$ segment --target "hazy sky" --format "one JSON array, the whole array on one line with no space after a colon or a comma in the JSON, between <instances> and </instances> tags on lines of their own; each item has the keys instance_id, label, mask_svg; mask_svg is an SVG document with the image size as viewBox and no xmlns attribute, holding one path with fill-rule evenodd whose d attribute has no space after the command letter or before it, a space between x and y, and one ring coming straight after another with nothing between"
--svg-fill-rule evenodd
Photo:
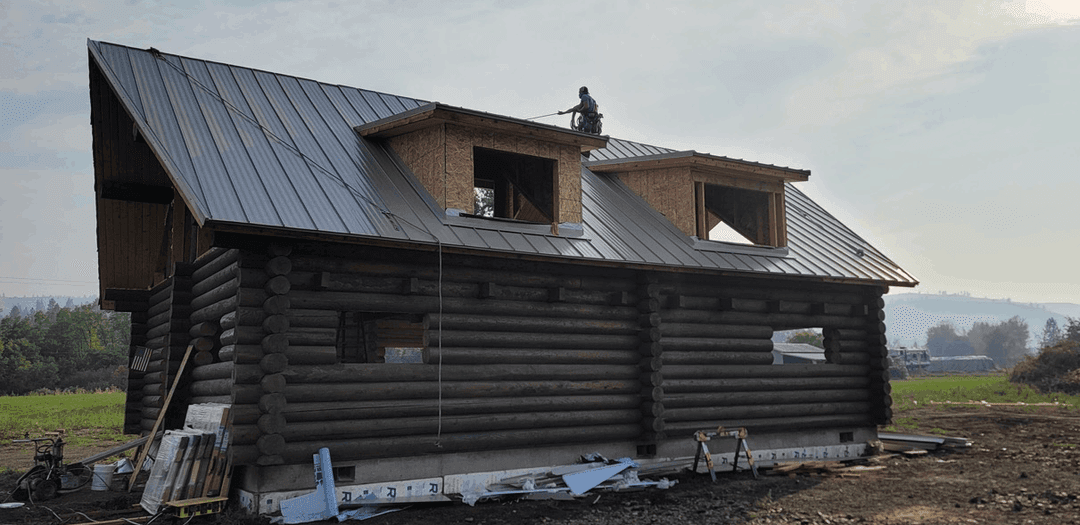
<instances>
[{"instance_id":1,"label":"hazy sky","mask_svg":"<svg viewBox=\"0 0 1080 525\"><path fill-rule=\"evenodd\" d=\"M1080 302L1080 99L1080 1L905 1L551 2L152 2L118 1L41 2L0 0L0 292L7 295L95 293L97 270L86 38L289 74L524 118L550 113L576 104L577 87L587 84L605 113L604 132L619 138L812 170L803 190L923 283L917 290L958 292L1023 301ZM540 121L565 126L565 116Z\"/></svg>"}]
</instances>

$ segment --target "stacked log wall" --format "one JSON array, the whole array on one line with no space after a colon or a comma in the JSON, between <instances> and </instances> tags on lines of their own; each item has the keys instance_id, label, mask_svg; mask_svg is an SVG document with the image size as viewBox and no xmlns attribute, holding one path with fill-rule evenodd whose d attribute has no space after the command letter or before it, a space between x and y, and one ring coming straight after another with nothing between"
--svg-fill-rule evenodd
<instances>
[{"instance_id":1,"label":"stacked log wall","mask_svg":"<svg viewBox=\"0 0 1080 525\"><path fill-rule=\"evenodd\" d=\"M282 460L288 463L304 462L318 447L329 446L334 457L341 460L475 450L638 439L642 436L640 326L636 284L630 271L618 277L585 276L461 264L448 257L441 271L442 313L440 309L440 273L433 255L397 254L398 259L319 256L294 249L289 274L284 354L288 365L281 372L284 397L276 399L284 418ZM411 314L424 321L423 363L339 363L336 349L337 325L341 312L358 312ZM269 259L244 251L235 348L236 363L259 363L269 354L260 341L273 317L258 306L273 296L256 277ZM266 424L233 422L234 457L247 462L266 462ZM270 407L272 399L262 399L262 408Z\"/></svg>"},{"instance_id":2,"label":"stacked log wall","mask_svg":"<svg viewBox=\"0 0 1080 525\"><path fill-rule=\"evenodd\" d=\"M190 338L188 334L191 296L191 265L177 263L174 267L174 274L152 289L146 313L145 347L150 351L150 358L141 386L128 384L129 394L138 386L142 394L140 428L143 433L150 431L159 416L169 389L178 370ZM174 428L182 424L183 408L188 402L183 386L178 386L178 395L170 405L165 422L166 428Z\"/></svg>"},{"instance_id":3,"label":"stacked log wall","mask_svg":"<svg viewBox=\"0 0 1080 525\"><path fill-rule=\"evenodd\" d=\"M669 433L683 434L720 425L762 431L869 426L878 422L884 410L881 361L872 355L867 325L877 323L879 318L868 309L880 295L876 288L841 285L788 285L770 283L752 287L732 280L706 279L692 283L675 282L663 286L660 332L664 351L665 419ZM774 330L813 327L824 328L827 363L808 365L773 365L771 336Z\"/></svg>"},{"instance_id":4,"label":"stacked log wall","mask_svg":"<svg viewBox=\"0 0 1080 525\"><path fill-rule=\"evenodd\" d=\"M138 434L142 431L141 421L143 414L142 398L146 372L141 370L135 370L130 367L140 349L145 348L147 341L147 311L149 307L149 292L142 292L139 300L129 303L123 311L130 311L131 329L131 335L127 363L129 365L123 430L125 434Z\"/></svg>"}]
</instances>

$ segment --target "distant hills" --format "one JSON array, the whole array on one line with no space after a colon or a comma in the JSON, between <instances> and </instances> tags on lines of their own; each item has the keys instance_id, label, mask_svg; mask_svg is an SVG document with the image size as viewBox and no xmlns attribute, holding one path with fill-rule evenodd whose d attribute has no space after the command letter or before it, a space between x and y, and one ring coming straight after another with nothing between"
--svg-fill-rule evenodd
<instances>
[{"instance_id":1,"label":"distant hills","mask_svg":"<svg viewBox=\"0 0 1080 525\"><path fill-rule=\"evenodd\" d=\"M996 324L1018 315L1028 323L1030 337L1028 347L1034 347L1048 319L1053 317L1062 328L1067 322L1066 317L1080 318L1080 304L1068 303L1020 303L1003 300L973 297L966 295L952 295L904 293L884 295L887 331L890 345L921 346L925 344L927 329L944 320L951 321L960 333L966 331L977 321Z\"/></svg>"}]
</instances>

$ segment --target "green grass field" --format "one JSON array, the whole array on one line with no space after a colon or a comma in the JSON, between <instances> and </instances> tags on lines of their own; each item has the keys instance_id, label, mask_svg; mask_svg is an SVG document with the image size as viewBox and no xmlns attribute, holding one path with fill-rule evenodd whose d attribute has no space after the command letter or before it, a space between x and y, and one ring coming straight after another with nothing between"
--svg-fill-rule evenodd
<instances>
[{"instance_id":1,"label":"green grass field","mask_svg":"<svg viewBox=\"0 0 1080 525\"><path fill-rule=\"evenodd\" d=\"M942 403L947 402L985 401L989 403L1049 403L1058 402L1073 408L1080 408L1080 396L1073 396L1062 394L1043 394L1031 387L1009 382L1007 376L1003 374L976 376L947 376L916 378L905 380L895 380L891 381L894 413L919 406L931 406L931 401Z\"/></svg>"},{"instance_id":2,"label":"green grass field","mask_svg":"<svg viewBox=\"0 0 1080 525\"><path fill-rule=\"evenodd\" d=\"M85 444L127 440L122 433L125 395L122 391L102 393L88 393L0 397L0 440L21 439L27 432L33 437L63 428L68 435L64 439L73 444Z\"/></svg>"}]
</instances>

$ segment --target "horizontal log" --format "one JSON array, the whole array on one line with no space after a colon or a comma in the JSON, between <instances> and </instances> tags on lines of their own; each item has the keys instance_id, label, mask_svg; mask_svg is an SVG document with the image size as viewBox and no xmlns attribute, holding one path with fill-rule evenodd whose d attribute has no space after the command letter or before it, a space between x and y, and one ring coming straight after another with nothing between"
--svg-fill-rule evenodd
<instances>
[{"instance_id":1,"label":"horizontal log","mask_svg":"<svg viewBox=\"0 0 1080 525\"><path fill-rule=\"evenodd\" d=\"M194 367L192 370L192 379L196 381L204 380L232 378L235 364L230 361L225 361Z\"/></svg>"},{"instance_id":2,"label":"horizontal log","mask_svg":"<svg viewBox=\"0 0 1080 525\"><path fill-rule=\"evenodd\" d=\"M266 374L273 374L281 372L287 369L289 365L289 361L286 355L281 353L276 353L274 354L268 354L263 356L259 363L259 365Z\"/></svg>"},{"instance_id":3,"label":"horizontal log","mask_svg":"<svg viewBox=\"0 0 1080 525\"><path fill-rule=\"evenodd\" d=\"M145 407L155 407L160 408L163 404L164 396L143 396L141 399L141 405Z\"/></svg>"},{"instance_id":4,"label":"horizontal log","mask_svg":"<svg viewBox=\"0 0 1080 525\"><path fill-rule=\"evenodd\" d=\"M288 312L284 314L287 318L291 327L306 328L339 328L341 313L334 310L306 310L290 308ZM269 315L262 308L250 307L241 307L232 315L230 328L237 325L252 326L260 326Z\"/></svg>"},{"instance_id":5,"label":"horizontal log","mask_svg":"<svg viewBox=\"0 0 1080 525\"><path fill-rule=\"evenodd\" d=\"M579 365L610 364L630 364L639 363L641 356L636 350L593 350L569 349L559 350L533 349L527 350L499 348L446 348L428 347L423 350L423 361L428 364L438 364L441 358L443 365L468 364L575 364Z\"/></svg>"},{"instance_id":6,"label":"horizontal log","mask_svg":"<svg viewBox=\"0 0 1080 525\"><path fill-rule=\"evenodd\" d=\"M207 351L199 351L192 356L191 360L194 366L202 366L214 363L214 356L211 352Z\"/></svg>"},{"instance_id":7,"label":"horizontal log","mask_svg":"<svg viewBox=\"0 0 1080 525\"><path fill-rule=\"evenodd\" d=\"M441 333L441 344L445 347L486 347L564 349L588 348L601 349L632 349L638 346L638 338L634 335L615 335L571 334L554 332L536 333L461 331L449 331L444 329ZM438 329L429 329L426 335L429 343L437 341Z\"/></svg>"},{"instance_id":8,"label":"horizontal log","mask_svg":"<svg viewBox=\"0 0 1080 525\"><path fill-rule=\"evenodd\" d=\"M373 458L413 456L511 448L519 448L524 445L589 444L634 440L641 434L641 426L633 424L570 427L558 427L543 429L489 431L454 434L444 433L436 440L431 434L364 439L320 440L288 443L282 455L288 463L299 463L310 460L313 453L323 446L328 447L336 462Z\"/></svg>"},{"instance_id":9,"label":"horizontal log","mask_svg":"<svg viewBox=\"0 0 1080 525\"><path fill-rule=\"evenodd\" d=\"M151 349L155 349L162 348L169 345L169 334L165 332L165 334L146 341L143 346Z\"/></svg>"},{"instance_id":10,"label":"horizontal log","mask_svg":"<svg viewBox=\"0 0 1080 525\"><path fill-rule=\"evenodd\" d=\"M662 355L665 364L670 365L772 365L774 358L771 352L734 352L730 351L720 352L707 352L695 351L691 352L673 351L664 351Z\"/></svg>"},{"instance_id":11,"label":"horizontal log","mask_svg":"<svg viewBox=\"0 0 1080 525\"><path fill-rule=\"evenodd\" d=\"M259 382L260 387L264 393L279 393L284 392L287 382L286 378L281 374L271 374L263 376Z\"/></svg>"},{"instance_id":12,"label":"horizontal log","mask_svg":"<svg viewBox=\"0 0 1080 525\"><path fill-rule=\"evenodd\" d=\"M456 399L444 399L441 403L442 414L448 416L518 412L604 410L634 409L642 402L636 394L620 395L597 395ZM336 420L357 420L405 417L437 416L440 412L440 402L436 399L416 399L396 401L341 402L311 403L289 403L283 412L289 422L302 422Z\"/></svg>"},{"instance_id":13,"label":"horizontal log","mask_svg":"<svg viewBox=\"0 0 1080 525\"><path fill-rule=\"evenodd\" d=\"M466 331L529 332L545 332L556 331L560 333L595 334L615 334L632 335L637 333L641 328L637 320L599 320L575 318L526 317L487 315L453 314L430 314L425 317L425 326L432 330L440 327L445 331L461 330Z\"/></svg>"},{"instance_id":14,"label":"horizontal log","mask_svg":"<svg viewBox=\"0 0 1080 525\"><path fill-rule=\"evenodd\" d=\"M770 326L750 325L697 324L693 323L677 323L669 322L665 319L659 326L662 336L670 338L678 337L701 338L765 339L772 338L773 332Z\"/></svg>"},{"instance_id":15,"label":"horizontal log","mask_svg":"<svg viewBox=\"0 0 1080 525\"><path fill-rule=\"evenodd\" d=\"M871 416L867 414L839 414L833 415L781 417L763 418L738 418L734 419L667 422L667 434L671 436L685 435L688 439L698 430L715 428L720 425L729 428L743 427L747 428L751 436L757 433L772 431L797 432L808 429L827 428L840 428L845 429L876 426Z\"/></svg>"},{"instance_id":16,"label":"horizontal log","mask_svg":"<svg viewBox=\"0 0 1080 525\"><path fill-rule=\"evenodd\" d=\"M192 274L192 278L194 282L199 282L216 273L239 260L239 250L228 250L215 258L210 259L202 265L194 270Z\"/></svg>"},{"instance_id":17,"label":"horizontal log","mask_svg":"<svg viewBox=\"0 0 1080 525\"><path fill-rule=\"evenodd\" d=\"M264 414L259 417L256 424L259 430L265 434L281 434L287 429L287 422L285 418L282 414ZM283 435L288 439L289 435Z\"/></svg>"},{"instance_id":18,"label":"horizontal log","mask_svg":"<svg viewBox=\"0 0 1080 525\"><path fill-rule=\"evenodd\" d=\"M760 405L781 405L805 403L867 402L872 398L868 388L840 388L809 390L767 391L756 390L744 391L730 391L718 392L714 391L695 393L668 393L664 400L665 413L675 410L691 411L705 407L722 407Z\"/></svg>"},{"instance_id":19,"label":"horizontal log","mask_svg":"<svg viewBox=\"0 0 1080 525\"><path fill-rule=\"evenodd\" d=\"M163 320L170 318L170 312L172 307L175 303L172 299L171 294L163 301L156 303L152 303L147 310L147 323L148 327L153 327L162 324Z\"/></svg>"},{"instance_id":20,"label":"horizontal log","mask_svg":"<svg viewBox=\"0 0 1080 525\"><path fill-rule=\"evenodd\" d=\"M351 439L360 439L376 437L409 436L420 434L432 435L440 431L452 433L482 432L517 429L540 429L633 423L641 421L642 415L637 409L621 410L539 412L525 412L494 414L482 414L458 416L428 417L399 417L369 420L341 420L301 422L290 422L281 434L288 441L301 441L317 435L332 438L336 436L347 436Z\"/></svg>"},{"instance_id":21,"label":"horizontal log","mask_svg":"<svg viewBox=\"0 0 1080 525\"><path fill-rule=\"evenodd\" d=\"M291 364L300 365L309 365L332 364L338 362L337 349L333 346L290 346L284 352ZM222 347L217 356L223 361L232 361L238 364L258 364L265 354L261 345L231 345Z\"/></svg>"},{"instance_id":22,"label":"horizontal log","mask_svg":"<svg viewBox=\"0 0 1080 525\"><path fill-rule=\"evenodd\" d=\"M237 312L235 310L226 313L221 316L219 323L221 331L233 328L237 326L238 316ZM247 324L253 326L257 325L257 323L246 323ZM258 322L261 323L262 319L261 317Z\"/></svg>"},{"instance_id":23,"label":"horizontal log","mask_svg":"<svg viewBox=\"0 0 1080 525\"><path fill-rule=\"evenodd\" d=\"M638 309L629 307L588 305L561 303L536 303L487 299L447 297L442 300L443 313L462 313L485 314L496 312L502 315L519 316L574 317L596 319L637 319ZM289 295L293 307L303 309L321 309L355 311L387 311L423 314L439 311L439 298L432 296L405 296L382 294L343 292L320 292L295 290Z\"/></svg>"},{"instance_id":24,"label":"horizontal log","mask_svg":"<svg viewBox=\"0 0 1080 525\"><path fill-rule=\"evenodd\" d=\"M235 364L233 370L232 379L235 384L243 384L258 385L266 374L258 364Z\"/></svg>"},{"instance_id":25,"label":"horizontal log","mask_svg":"<svg viewBox=\"0 0 1080 525\"><path fill-rule=\"evenodd\" d=\"M189 386L191 395L196 396L226 396L231 395L233 382L231 378L227 379L217 379L197 380L192 382Z\"/></svg>"},{"instance_id":26,"label":"horizontal log","mask_svg":"<svg viewBox=\"0 0 1080 525\"><path fill-rule=\"evenodd\" d=\"M794 391L848 388L865 388L869 383L869 379L864 377L836 377L770 378L704 379L672 379L670 372L666 370L664 388L669 398L675 394L688 393L717 392L762 391Z\"/></svg>"},{"instance_id":27,"label":"horizontal log","mask_svg":"<svg viewBox=\"0 0 1080 525\"><path fill-rule=\"evenodd\" d=\"M586 367L575 365L504 365L500 364L459 366L443 366L440 373L439 367L386 363L343 363L324 366L291 366L282 374L289 384L321 384L354 383L353 388L368 388L367 384L361 387L355 383L426 382L439 381L440 375L443 381L478 381L563 380L571 381L601 379L629 379L638 377L641 373L636 365L598 365Z\"/></svg>"},{"instance_id":28,"label":"horizontal log","mask_svg":"<svg viewBox=\"0 0 1080 525\"><path fill-rule=\"evenodd\" d=\"M289 405L284 393L269 393L259 397L258 406L262 413L271 414L281 414L287 407Z\"/></svg>"},{"instance_id":29,"label":"horizontal log","mask_svg":"<svg viewBox=\"0 0 1080 525\"><path fill-rule=\"evenodd\" d=\"M192 287L192 292L196 298L201 296L212 290L220 287L238 278L239 264L235 262L222 268L222 269L200 281L196 281Z\"/></svg>"},{"instance_id":30,"label":"horizontal log","mask_svg":"<svg viewBox=\"0 0 1080 525\"><path fill-rule=\"evenodd\" d=\"M234 404L248 405L257 403L263 394L259 385L250 385L232 384L230 387L232 399Z\"/></svg>"},{"instance_id":31,"label":"horizontal log","mask_svg":"<svg viewBox=\"0 0 1080 525\"><path fill-rule=\"evenodd\" d=\"M235 277L218 286L209 290L193 299L191 303L192 308L197 310L221 301L237 294L239 287L239 278Z\"/></svg>"},{"instance_id":32,"label":"horizontal log","mask_svg":"<svg viewBox=\"0 0 1080 525\"><path fill-rule=\"evenodd\" d=\"M229 416L233 425L255 425L263 413L257 405L245 404L233 404L230 410Z\"/></svg>"},{"instance_id":33,"label":"horizontal log","mask_svg":"<svg viewBox=\"0 0 1080 525\"><path fill-rule=\"evenodd\" d=\"M175 279L171 278L164 281L152 289L148 302L151 307L158 304L168 302L171 297Z\"/></svg>"},{"instance_id":34,"label":"horizontal log","mask_svg":"<svg viewBox=\"0 0 1080 525\"><path fill-rule=\"evenodd\" d=\"M664 373L669 378L693 379L750 378L833 377L866 377L870 371L868 367L857 365L812 364L793 364L789 365L747 365L725 366L665 366Z\"/></svg>"},{"instance_id":35,"label":"horizontal log","mask_svg":"<svg viewBox=\"0 0 1080 525\"><path fill-rule=\"evenodd\" d=\"M442 381L441 392L443 398L474 398L518 396L595 395L625 394L640 392L641 386L637 379L627 380L562 381L502 381L498 382L484 381ZM436 382L395 382L391 383L369 383L362 389L356 388L355 384L288 384L285 393L288 402L362 401L437 398L440 393L440 384Z\"/></svg>"},{"instance_id":36,"label":"horizontal log","mask_svg":"<svg viewBox=\"0 0 1080 525\"><path fill-rule=\"evenodd\" d=\"M285 448L286 442L282 435L274 434L264 434L257 439L256 446L262 456L268 456L281 455Z\"/></svg>"},{"instance_id":37,"label":"horizontal log","mask_svg":"<svg viewBox=\"0 0 1080 525\"><path fill-rule=\"evenodd\" d=\"M290 345L305 346L320 346L335 345L337 341L337 328L310 328L290 327L285 334ZM241 325L224 331L220 336L221 344L226 345L240 344L238 345L259 344L267 334L261 326L245 326Z\"/></svg>"},{"instance_id":38,"label":"horizontal log","mask_svg":"<svg viewBox=\"0 0 1080 525\"><path fill-rule=\"evenodd\" d=\"M221 395L219 396L195 396L190 399L190 404L214 403L227 404L231 404L232 400L231 395Z\"/></svg>"},{"instance_id":39,"label":"horizontal log","mask_svg":"<svg viewBox=\"0 0 1080 525\"><path fill-rule=\"evenodd\" d=\"M847 291L838 291L844 286L832 284L814 290L804 285L798 285L781 287L769 287L709 284L696 280L692 282L666 283L659 285L660 292L669 295L673 294L702 297L728 297L766 301L823 302L855 305L864 303L864 293L849 285Z\"/></svg>"},{"instance_id":40,"label":"horizontal log","mask_svg":"<svg viewBox=\"0 0 1080 525\"><path fill-rule=\"evenodd\" d=\"M218 334L220 332L220 328L216 322L206 321L193 324L189 330L189 335L194 338L203 337L211 337Z\"/></svg>"},{"instance_id":41,"label":"horizontal log","mask_svg":"<svg viewBox=\"0 0 1080 525\"><path fill-rule=\"evenodd\" d=\"M774 313L757 313L733 311L689 310L662 310L661 314L665 322L683 323L746 325L766 325L778 329L816 327L861 328L867 324L864 317L855 317Z\"/></svg>"},{"instance_id":42,"label":"horizontal log","mask_svg":"<svg viewBox=\"0 0 1080 525\"><path fill-rule=\"evenodd\" d=\"M235 296L231 296L215 303L193 311L191 317L192 322L218 321L227 313L236 309L239 302L239 297Z\"/></svg>"},{"instance_id":43,"label":"horizontal log","mask_svg":"<svg viewBox=\"0 0 1080 525\"><path fill-rule=\"evenodd\" d=\"M773 342L768 339L728 339L706 338L672 337L664 337L660 341L666 351L690 351L713 352L758 352L767 353L773 351Z\"/></svg>"}]
</instances>

